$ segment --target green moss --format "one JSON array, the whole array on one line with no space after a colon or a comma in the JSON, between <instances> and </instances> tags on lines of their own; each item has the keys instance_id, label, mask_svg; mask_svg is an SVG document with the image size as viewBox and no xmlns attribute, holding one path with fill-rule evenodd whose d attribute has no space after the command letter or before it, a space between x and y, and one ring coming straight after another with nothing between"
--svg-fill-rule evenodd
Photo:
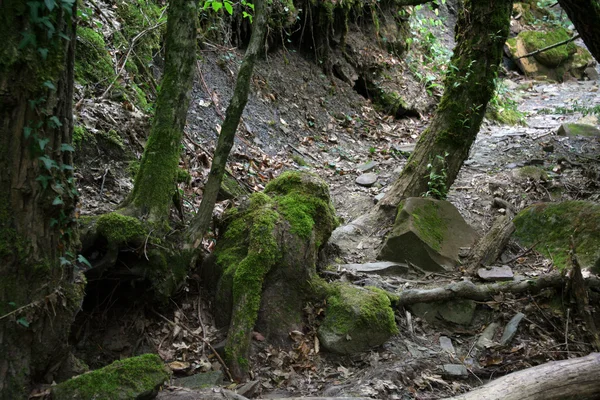
<instances>
[{"instance_id":1,"label":"green moss","mask_svg":"<svg viewBox=\"0 0 600 400\"><path fill-rule=\"evenodd\" d=\"M53 388L53 398L58 400L75 399L113 400L118 399L149 398L152 394L157 392L159 386L164 382L169 380L170 374L159 357L153 354L145 354L145 355L117 361L103 368L78 376L60 384Z\"/></svg>"},{"instance_id":2,"label":"green moss","mask_svg":"<svg viewBox=\"0 0 600 400\"><path fill-rule=\"evenodd\" d=\"M107 132L101 131L100 135L107 141L111 144L119 148L120 149L124 149L124 145L123 141L121 137L116 130L112 129L111 129Z\"/></svg>"},{"instance_id":3,"label":"green moss","mask_svg":"<svg viewBox=\"0 0 600 400\"><path fill-rule=\"evenodd\" d=\"M428 203L423 207L414 209L412 216L417 230L420 237L426 241L434 250L439 251L441 247L447 227L446 222L440 217L438 205L433 201ZM403 211L399 208L399 212Z\"/></svg>"},{"instance_id":4,"label":"green moss","mask_svg":"<svg viewBox=\"0 0 600 400\"><path fill-rule=\"evenodd\" d=\"M535 166L524 166L526 167L519 168L516 172L518 176L523 178L527 178L538 181L548 181L548 176L546 172L540 168Z\"/></svg>"},{"instance_id":5,"label":"green moss","mask_svg":"<svg viewBox=\"0 0 600 400\"><path fill-rule=\"evenodd\" d=\"M292 158L293 161L300 166L308 166L307 162L301 156L297 155L293 155Z\"/></svg>"},{"instance_id":6,"label":"green moss","mask_svg":"<svg viewBox=\"0 0 600 400\"><path fill-rule=\"evenodd\" d=\"M140 167L140 162L137 160L133 160L129 162L128 169L129 174L131 178L135 178L135 177L139 171Z\"/></svg>"},{"instance_id":7,"label":"green moss","mask_svg":"<svg viewBox=\"0 0 600 400\"><path fill-rule=\"evenodd\" d=\"M190 183L192 178L191 177L190 173L186 170L182 168L179 168L177 174L177 182L179 183L183 183L188 184Z\"/></svg>"},{"instance_id":8,"label":"green moss","mask_svg":"<svg viewBox=\"0 0 600 400\"><path fill-rule=\"evenodd\" d=\"M579 261L583 267L600 267L596 264L599 255L598 251L600 244L600 205L583 201L567 201L560 203L543 203L534 205L524 210L515 217L514 222L516 229L514 236L525 246L531 246L536 244L536 250L553 260L555 265L560 268L564 268L570 265L569 259L570 239L572 235L576 246L575 250Z\"/></svg>"},{"instance_id":9,"label":"green moss","mask_svg":"<svg viewBox=\"0 0 600 400\"><path fill-rule=\"evenodd\" d=\"M142 223L136 218L122 215L116 212L112 212L101 216L97 222L97 227L98 233L104 236L109 242L117 244L125 243L143 238L147 233L147 232Z\"/></svg>"},{"instance_id":10,"label":"green moss","mask_svg":"<svg viewBox=\"0 0 600 400\"><path fill-rule=\"evenodd\" d=\"M523 42L527 51L532 52L557 43L568 39L571 37L568 31L562 27L548 27L546 32L538 31L522 31L519 35ZM545 51L534 56L536 60L547 67L554 68L559 66L567 61L571 55L576 54L576 46L571 41L569 44Z\"/></svg>"},{"instance_id":11,"label":"green moss","mask_svg":"<svg viewBox=\"0 0 600 400\"><path fill-rule=\"evenodd\" d=\"M84 27L78 27L77 32L77 50L75 58L75 80L84 85L89 83L94 85L101 84L106 86L113 80L116 75L111 57L107 49L106 44L102 35L90 28Z\"/></svg>"}]
</instances>

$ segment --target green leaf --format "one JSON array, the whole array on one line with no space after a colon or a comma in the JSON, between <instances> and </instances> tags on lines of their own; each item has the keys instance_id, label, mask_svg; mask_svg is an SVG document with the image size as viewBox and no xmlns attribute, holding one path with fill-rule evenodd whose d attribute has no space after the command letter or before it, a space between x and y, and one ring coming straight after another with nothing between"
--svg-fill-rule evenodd
<instances>
[{"instance_id":1,"label":"green leaf","mask_svg":"<svg viewBox=\"0 0 600 400\"><path fill-rule=\"evenodd\" d=\"M60 257L60 260L61 266L67 265L71 265L71 261L64 257Z\"/></svg>"},{"instance_id":2,"label":"green leaf","mask_svg":"<svg viewBox=\"0 0 600 400\"><path fill-rule=\"evenodd\" d=\"M12 302L8 302L8 304L12 307L16 307L16 303L11 301Z\"/></svg>"},{"instance_id":3,"label":"green leaf","mask_svg":"<svg viewBox=\"0 0 600 400\"><path fill-rule=\"evenodd\" d=\"M22 32L23 39L21 41L18 46L19 50L31 45L35 46L37 42L35 34L34 34L30 32Z\"/></svg>"},{"instance_id":4,"label":"green leaf","mask_svg":"<svg viewBox=\"0 0 600 400\"><path fill-rule=\"evenodd\" d=\"M60 149L60 151L65 152L73 152L75 151L74 147L69 144L65 143L62 143Z\"/></svg>"},{"instance_id":5,"label":"green leaf","mask_svg":"<svg viewBox=\"0 0 600 400\"><path fill-rule=\"evenodd\" d=\"M44 189L45 189L48 187L48 183L52 178L51 176L45 175L41 175L36 178L36 181L39 181Z\"/></svg>"},{"instance_id":6,"label":"green leaf","mask_svg":"<svg viewBox=\"0 0 600 400\"><path fill-rule=\"evenodd\" d=\"M39 48L37 49L41 56L43 60L46 60L48 53L49 50L46 48Z\"/></svg>"},{"instance_id":7,"label":"green leaf","mask_svg":"<svg viewBox=\"0 0 600 400\"><path fill-rule=\"evenodd\" d=\"M25 139L28 139L30 136L32 132L32 128L30 127L24 127L24 135Z\"/></svg>"},{"instance_id":8,"label":"green leaf","mask_svg":"<svg viewBox=\"0 0 600 400\"><path fill-rule=\"evenodd\" d=\"M60 127L63 125L57 116L53 116L49 118L49 124L50 126L56 128L56 127Z\"/></svg>"},{"instance_id":9,"label":"green leaf","mask_svg":"<svg viewBox=\"0 0 600 400\"><path fill-rule=\"evenodd\" d=\"M90 268L92 268L92 267L91 263L82 255L80 253L77 257L77 261L84 264L85 265Z\"/></svg>"},{"instance_id":10,"label":"green leaf","mask_svg":"<svg viewBox=\"0 0 600 400\"><path fill-rule=\"evenodd\" d=\"M58 224L59 221L55 218L51 218L50 221L50 227L52 227Z\"/></svg>"},{"instance_id":11,"label":"green leaf","mask_svg":"<svg viewBox=\"0 0 600 400\"><path fill-rule=\"evenodd\" d=\"M72 166L68 164L62 164L61 167L62 170L74 170L73 166Z\"/></svg>"},{"instance_id":12,"label":"green leaf","mask_svg":"<svg viewBox=\"0 0 600 400\"><path fill-rule=\"evenodd\" d=\"M52 205L60 205L64 204L63 200L59 197L61 196L58 196L53 200Z\"/></svg>"},{"instance_id":13,"label":"green leaf","mask_svg":"<svg viewBox=\"0 0 600 400\"><path fill-rule=\"evenodd\" d=\"M41 150L44 151L45 148L48 143L49 143L50 139L46 138L42 139L38 139L38 144Z\"/></svg>"},{"instance_id":14,"label":"green leaf","mask_svg":"<svg viewBox=\"0 0 600 400\"><path fill-rule=\"evenodd\" d=\"M51 170L53 168L57 168L57 165L55 161L45 156L42 156L38 158L44 165L47 170Z\"/></svg>"},{"instance_id":15,"label":"green leaf","mask_svg":"<svg viewBox=\"0 0 600 400\"><path fill-rule=\"evenodd\" d=\"M213 1L212 3L212 7L215 12L217 12L223 7L223 3L218 1Z\"/></svg>"},{"instance_id":16,"label":"green leaf","mask_svg":"<svg viewBox=\"0 0 600 400\"><path fill-rule=\"evenodd\" d=\"M43 84L43 85L51 90L55 91L56 89L55 85L50 81L45 81Z\"/></svg>"},{"instance_id":17,"label":"green leaf","mask_svg":"<svg viewBox=\"0 0 600 400\"><path fill-rule=\"evenodd\" d=\"M233 13L233 7L231 3L232 2L226 1L223 3L225 8L229 15L232 15Z\"/></svg>"},{"instance_id":18,"label":"green leaf","mask_svg":"<svg viewBox=\"0 0 600 400\"><path fill-rule=\"evenodd\" d=\"M50 12L54 9L56 5L55 0L44 0L46 7Z\"/></svg>"},{"instance_id":19,"label":"green leaf","mask_svg":"<svg viewBox=\"0 0 600 400\"><path fill-rule=\"evenodd\" d=\"M16 322L21 325L27 328L28 328L30 324L29 323L24 317L20 318L16 321Z\"/></svg>"}]
</instances>

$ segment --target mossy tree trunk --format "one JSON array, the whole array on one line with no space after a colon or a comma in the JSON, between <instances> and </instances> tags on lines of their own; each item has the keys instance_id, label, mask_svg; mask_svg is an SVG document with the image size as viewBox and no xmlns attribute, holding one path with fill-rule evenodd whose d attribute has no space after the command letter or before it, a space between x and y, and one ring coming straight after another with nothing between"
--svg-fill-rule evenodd
<instances>
[{"instance_id":1,"label":"mossy tree trunk","mask_svg":"<svg viewBox=\"0 0 600 400\"><path fill-rule=\"evenodd\" d=\"M64 2L4 0L0 7L0 119L0 399L21 399L28 398L30 383L42 381L51 382L55 371L67 354L67 338L74 315L81 306L84 285L74 272L76 237L73 213L77 197L72 171L72 104L75 25L72 18L75 14L75 2Z\"/></svg>"},{"instance_id":2,"label":"mossy tree trunk","mask_svg":"<svg viewBox=\"0 0 600 400\"><path fill-rule=\"evenodd\" d=\"M156 111L148 142L143 155L139 172L136 177L133 190L124 205L135 215L148 217L149 221L161 224L167 224L173 197L176 191L176 183L180 152L180 147L192 90L196 56L197 14L197 0L172 0L169 5L167 26L165 66L161 89L157 99Z\"/></svg>"},{"instance_id":3,"label":"mossy tree trunk","mask_svg":"<svg viewBox=\"0 0 600 400\"><path fill-rule=\"evenodd\" d=\"M208 180L204 188L202 201L198 213L192 221L188 230L190 242L196 247L201 243L201 239L208 229L212 218L213 210L225 171L228 156L233 145L237 128L248 98L251 80L256 59L263 46L263 43L267 28L267 7L263 0L254 0L255 14L253 20L253 27L249 45L244 56L237 78L233 96L227 109L225 119L218 140L214 155Z\"/></svg>"},{"instance_id":4,"label":"mossy tree trunk","mask_svg":"<svg viewBox=\"0 0 600 400\"><path fill-rule=\"evenodd\" d=\"M429 127L422 135L405 168L380 203L383 209L395 209L403 198L419 196L428 191L428 186L430 171L427 166L432 163L437 175L441 177L445 174L443 182L438 182L438 189L450 188L466 158L479 130L488 102L494 94L497 71L502 59L503 47L508 35L512 1L505 0L497 1L471 0L464 3L456 27L456 45L445 79L445 91ZM447 154L444 166L438 155L443 157Z\"/></svg>"},{"instance_id":5,"label":"mossy tree trunk","mask_svg":"<svg viewBox=\"0 0 600 400\"><path fill-rule=\"evenodd\" d=\"M587 47L597 61L600 62L600 1L596 0L559 0L560 6L564 9L580 35L584 41Z\"/></svg>"}]
</instances>

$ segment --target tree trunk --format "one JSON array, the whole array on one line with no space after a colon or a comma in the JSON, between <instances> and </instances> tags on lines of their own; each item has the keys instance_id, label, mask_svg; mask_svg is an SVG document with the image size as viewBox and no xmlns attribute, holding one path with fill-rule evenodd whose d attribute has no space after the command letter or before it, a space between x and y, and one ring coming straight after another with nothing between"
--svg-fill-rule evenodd
<instances>
[{"instance_id":1,"label":"tree trunk","mask_svg":"<svg viewBox=\"0 0 600 400\"><path fill-rule=\"evenodd\" d=\"M600 42L598 39L600 36L600 2L597 0L559 0L560 6L564 9L588 48L596 60L600 63Z\"/></svg>"},{"instance_id":2,"label":"tree trunk","mask_svg":"<svg viewBox=\"0 0 600 400\"><path fill-rule=\"evenodd\" d=\"M597 377L600 373L600 353L593 353L584 357L551 362L509 374L493 381L468 393L447 399L448 400L512 400L535 399L553 400L570 399L597 399L600 392L600 381Z\"/></svg>"},{"instance_id":3,"label":"tree trunk","mask_svg":"<svg viewBox=\"0 0 600 400\"><path fill-rule=\"evenodd\" d=\"M218 140L214 155L208 180L204 188L202 201L198 213L192 221L188 230L190 241L195 249L201 242L203 236L209 227L214 207L224 174L228 156L233 145L237 128L247 101L255 60L263 46L263 42L267 27L267 8L263 0L254 0L255 14L253 21L253 29L248 47L238 74L233 96L227 109L226 116Z\"/></svg>"},{"instance_id":4,"label":"tree trunk","mask_svg":"<svg viewBox=\"0 0 600 400\"><path fill-rule=\"evenodd\" d=\"M431 171L427 168L428 164L433 163L433 172L441 178L443 182L439 182L437 189L444 191L452 185L477 135L489 101L494 93L498 68L502 60L503 47L508 35L512 1L507 0L493 1L471 0L466 2L460 13L456 28L456 45L445 79L445 91L430 125L422 135L406 166L394 184L379 203L380 207L395 209L403 198L419 196L428 191Z\"/></svg>"},{"instance_id":5,"label":"tree trunk","mask_svg":"<svg viewBox=\"0 0 600 400\"><path fill-rule=\"evenodd\" d=\"M4 0L0 5L0 36L4 39L0 51L0 356L0 399L27 399L32 381L52 382L54 373L66 355L68 333L75 314L80 307L83 294L83 282L74 271L77 238L73 213L77 198L72 171L72 104L75 28L72 18L75 14L75 6L59 5L48 2L24 2L20 0Z\"/></svg>"},{"instance_id":6,"label":"tree trunk","mask_svg":"<svg viewBox=\"0 0 600 400\"><path fill-rule=\"evenodd\" d=\"M148 215L150 222L167 223L171 206L176 189L177 172L180 158L180 147L192 90L196 57L197 11L197 2L193 0L172 0L169 5L166 40L165 66L161 89L157 99L156 111L148 142L146 146L132 192L124 205L136 215Z\"/></svg>"}]
</instances>

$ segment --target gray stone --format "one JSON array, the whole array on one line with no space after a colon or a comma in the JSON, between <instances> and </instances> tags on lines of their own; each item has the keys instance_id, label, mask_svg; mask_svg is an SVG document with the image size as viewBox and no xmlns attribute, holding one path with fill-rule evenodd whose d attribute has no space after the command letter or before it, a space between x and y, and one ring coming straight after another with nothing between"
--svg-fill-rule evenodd
<instances>
[{"instance_id":1,"label":"gray stone","mask_svg":"<svg viewBox=\"0 0 600 400\"><path fill-rule=\"evenodd\" d=\"M416 146L415 144L408 144L404 145L394 145L393 148L396 151L407 157L413 152Z\"/></svg>"},{"instance_id":2,"label":"gray stone","mask_svg":"<svg viewBox=\"0 0 600 400\"><path fill-rule=\"evenodd\" d=\"M589 67L584 70L585 75L586 75L590 80L595 81L599 80L599 75L597 71L594 67Z\"/></svg>"},{"instance_id":3,"label":"gray stone","mask_svg":"<svg viewBox=\"0 0 600 400\"><path fill-rule=\"evenodd\" d=\"M184 387L192 389L201 389L220 385L223 381L223 371L210 371L205 373L201 373L185 377L174 379L174 386Z\"/></svg>"},{"instance_id":4,"label":"gray stone","mask_svg":"<svg viewBox=\"0 0 600 400\"><path fill-rule=\"evenodd\" d=\"M355 183L361 186L368 187L372 186L373 185L377 182L378 176L377 174L373 173L367 173L361 175L356 178Z\"/></svg>"},{"instance_id":5,"label":"gray stone","mask_svg":"<svg viewBox=\"0 0 600 400\"><path fill-rule=\"evenodd\" d=\"M519 325L521 321L525 316L523 313L517 313L509 322L506 326L500 341L500 344L504 346L509 344L512 340L516 334Z\"/></svg>"},{"instance_id":6,"label":"gray stone","mask_svg":"<svg viewBox=\"0 0 600 400\"><path fill-rule=\"evenodd\" d=\"M513 280L514 276L512 269L508 265L504 265L500 267L483 268L479 269L477 273L480 278L486 281L508 281Z\"/></svg>"},{"instance_id":7,"label":"gray stone","mask_svg":"<svg viewBox=\"0 0 600 400\"><path fill-rule=\"evenodd\" d=\"M460 364L443 364L443 375L448 378L459 379L463 379L468 377L468 370L464 365Z\"/></svg>"},{"instance_id":8,"label":"gray stone","mask_svg":"<svg viewBox=\"0 0 600 400\"><path fill-rule=\"evenodd\" d=\"M451 339L445 336L440 336L439 340L441 349L449 354L454 355L455 355L455 350L453 346L452 341Z\"/></svg>"},{"instance_id":9,"label":"gray stone","mask_svg":"<svg viewBox=\"0 0 600 400\"><path fill-rule=\"evenodd\" d=\"M343 264L339 266L344 268L358 272L368 273L372 273L380 275L402 275L407 273L409 268L407 264L398 263L392 262L371 262L373 263L355 264Z\"/></svg>"},{"instance_id":10,"label":"gray stone","mask_svg":"<svg viewBox=\"0 0 600 400\"><path fill-rule=\"evenodd\" d=\"M576 137L580 136L587 137L600 137L600 129L597 128L591 125L575 123L564 123L558 128L557 134L563 136Z\"/></svg>"},{"instance_id":11,"label":"gray stone","mask_svg":"<svg viewBox=\"0 0 600 400\"><path fill-rule=\"evenodd\" d=\"M500 326L498 323L494 322L488 325L484 330L478 339L475 347L479 350L492 347L496 344L494 340L496 333Z\"/></svg>"},{"instance_id":12,"label":"gray stone","mask_svg":"<svg viewBox=\"0 0 600 400\"><path fill-rule=\"evenodd\" d=\"M455 207L450 202L418 197L405 199L401 210L397 215L392 231L387 238L379 254L378 259L403 263L410 263L423 270L433 272L441 272L454 269L459 263L459 253L461 247L471 247L474 243L477 236L474 230L468 225Z\"/></svg>"},{"instance_id":13,"label":"gray stone","mask_svg":"<svg viewBox=\"0 0 600 400\"><path fill-rule=\"evenodd\" d=\"M374 197L374 203L377 204L385 195L385 193L380 193Z\"/></svg>"},{"instance_id":14,"label":"gray stone","mask_svg":"<svg viewBox=\"0 0 600 400\"><path fill-rule=\"evenodd\" d=\"M412 312L416 315L430 323L435 324L441 322L448 322L460 325L469 325L472 321L476 306L475 302L471 300L453 300L455 301L423 303L417 303L409 306Z\"/></svg>"},{"instance_id":15,"label":"gray stone","mask_svg":"<svg viewBox=\"0 0 600 400\"><path fill-rule=\"evenodd\" d=\"M378 166L378 163L372 160L359 166L357 168L360 172L365 173L372 171L374 168Z\"/></svg>"}]
</instances>

